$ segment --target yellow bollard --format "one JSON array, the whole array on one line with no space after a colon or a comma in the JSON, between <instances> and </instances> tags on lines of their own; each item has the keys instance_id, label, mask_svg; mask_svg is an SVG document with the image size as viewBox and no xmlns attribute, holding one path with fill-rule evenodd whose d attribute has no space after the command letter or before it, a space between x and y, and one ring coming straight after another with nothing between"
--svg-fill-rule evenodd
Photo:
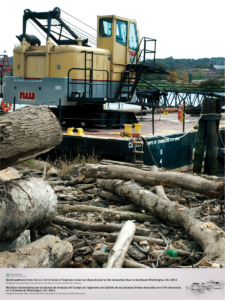
<instances>
[{"instance_id":1,"label":"yellow bollard","mask_svg":"<svg viewBox=\"0 0 225 300\"><path fill-rule=\"evenodd\" d=\"M131 134L132 130L132 126L134 126L129 124L130 125L127 124L122 125L125 127L125 132L129 134Z\"/></svg>"},{"instance_id":2,"label":"yellow bollard","mask_svg":"<svg viewBox=\"0 0 225 300\"><path fill-rule=\"evenodd\" d=\"M142 124L134 124L135 128L135 132L140 133L141 133L141 130Z\"/></svg>"},{"instance_id":3,"label":"yellow bollard","mask_svg":"<svg viewBox=\"0 0 225 300\"><path fill-rule=\"evenodd\" d=\"M83 128L75 128L79 131L78 132L76 135L80 136L84 135L83 130Z\"/></svg>"},{"instance_id":4,"label":"yellow bollard","mask_svg":"<svg viewBox=\"0 0 225 300\"><path fill-rule=\"evenodd\" d=\"M83 128L76 128L78 132L76 133L73 132L74 127L70 128L68 128L67 131L67 135L71 135L80 136L84 135L83 130Z\"/></svg>"},{"instance_id":5,"label":"yellow bollard","mask_svg":"<svg viewBox=\"0 0 225 300\"><path fill-rule=\"evenodd\" d=\"M168 113L168 110L164 110L164 115L168 115L169 111Z\"/></svg>"},{"instance_id":6,"label":"yellow bollard","mask_svg":"<svg viewBox=\"0 0 225 300\"><path fill-rule=\"evenodd\" d=\"M74 127L70 128L68 128L67 131L67 135L74 135L73 131Z\"/></svg>"}]
</instances>

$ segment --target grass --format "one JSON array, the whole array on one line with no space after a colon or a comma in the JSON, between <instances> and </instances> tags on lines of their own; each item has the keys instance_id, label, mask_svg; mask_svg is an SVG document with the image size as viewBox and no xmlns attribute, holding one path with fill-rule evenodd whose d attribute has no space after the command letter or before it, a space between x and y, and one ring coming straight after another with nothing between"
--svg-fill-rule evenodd
<instances>
[{"instance_id":1,"label":"grass","mask_svg":"<svg viewBox=\"0 0 225 300\"><path fill-rule=\"evenodd\" d=\"M72 175L73 173L73 167L76 165L95 164L99 163L98 162L98 155L97 157L94 153L91 155L82 155L78 154L75 158L71 159L69 159L65 156L60 158L58 158L52 162L53 166L57 169L59 170L59 176L66 175Z\"/></svg>"},{"instance_id":2,"label":"grass","mask_svg":"<svg viewBox=\"0 0 225 300\"><path fill-rule=\"evenodd\" d=\"M73 158L69 158L65 155L57 158L56 159L51 161L47 160L47 172L51 167L51 166L57 169L58 170L58 174L59 176L66 175L72 175L73 173L73 166L78 165L83 164L81 165L90 164L97 164L100 157L94 154L84 155L79 154ZM43 171L44 167L43 160L37 160L33 158L25 161L18 164L19 167L23 167L35 170L39 170Z\"/></svg>"}]
</instances>

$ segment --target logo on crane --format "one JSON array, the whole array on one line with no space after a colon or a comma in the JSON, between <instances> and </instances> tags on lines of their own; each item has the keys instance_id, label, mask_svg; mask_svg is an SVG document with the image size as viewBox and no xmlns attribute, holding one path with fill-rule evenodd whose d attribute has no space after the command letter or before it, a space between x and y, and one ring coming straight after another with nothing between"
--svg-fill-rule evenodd
<instances>
[{"instance_id":1,"label":"logo on crane","mask_svg":"<svg viewBox=\"0 0 225 300\"><path fill-rule=\"evenodd\" d=\"M35 92L30 92L20 91L19 94L19 100L30 100L35 101Z\"/></svg>"}]
</instances>

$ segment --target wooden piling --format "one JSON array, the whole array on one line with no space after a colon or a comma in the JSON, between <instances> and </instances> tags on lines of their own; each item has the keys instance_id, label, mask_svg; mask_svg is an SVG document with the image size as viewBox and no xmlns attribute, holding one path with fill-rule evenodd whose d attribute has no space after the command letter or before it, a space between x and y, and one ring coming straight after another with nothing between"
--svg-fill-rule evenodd
<instances>
[{"instance_id":1,"label":"wooden piling","mask_svg":"<svg viewBox=\"0 0 225 300\"><path fill-rule=\"evenodd\" d=\"M193 172L198 174L201 173L204 151L206 145L206 154L204 168L204 173L211 175L217 175L217 144L219 128L219 122L218 115L221 114L222 108L222 99L216 98L205 98L202 103L202 107L201 112L202 116L199 122L199 127L196 139L195 150L195 154Z\"/></svg>"}]
</instances>

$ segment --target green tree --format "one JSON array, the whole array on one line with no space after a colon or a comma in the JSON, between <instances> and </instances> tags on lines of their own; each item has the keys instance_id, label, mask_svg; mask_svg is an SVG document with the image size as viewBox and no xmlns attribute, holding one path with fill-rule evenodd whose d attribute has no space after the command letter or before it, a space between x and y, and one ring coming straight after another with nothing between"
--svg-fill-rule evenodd
<instances>
[{"instance_id":1,"label":"green tree","mask_svg":"<svg viewBox=\"0 0 225 300\"><path fill-rule=\"evenodd\" d=\"M189 81L189 83L191 83L193 79L193 74L192 73L188 73Z\"/></svg>"},{"instance_id":2,"label":"green tree","mask_svg":"<svg viewBox=\"0 0 225 300\"><path fill-rule=\"evenodd\" d=\"M205 78L205 75L203 71L199 70L198 72L194 73L194 77L192 78L199 80L197 79L201 79Z\"/></svg>"},{"instance_id":3,"label":"green tree","mask_svg":"<svg viewBox=\"0 0 225 300\"><path fill-rule=\"evenodd\" d=\"M200 85L203 86L212 86L219 87L223 85L223 82L222 81L215 78L213 79L209 79L202 82L201 83Z\"/></svg>"}]
</instances>

